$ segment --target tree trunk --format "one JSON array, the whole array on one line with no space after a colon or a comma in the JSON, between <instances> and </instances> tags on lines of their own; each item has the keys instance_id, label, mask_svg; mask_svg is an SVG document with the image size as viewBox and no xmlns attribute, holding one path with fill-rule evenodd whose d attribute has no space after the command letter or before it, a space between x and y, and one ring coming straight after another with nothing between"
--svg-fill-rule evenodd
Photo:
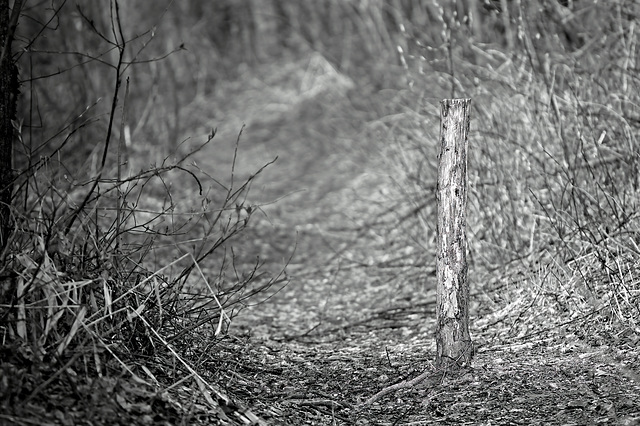
<instances>
[{"instance_id":1,"label":"tree trunk","mask_svg":"<svg viewBox=\"0 0 640 426\"><path fill-rule=\"evenodd\" d=\"M472 344L469 331L467 264L466 212L467 196L467 150L470 119L469 115L470 99L450 99L441 101L441 124L437 195L437 231L438 235L436 272L437 276L437 331L436 335L437 351L436 363L438 367L455 369L469 364L472 356Z\"/></svg>"},{"instance_id":2,"label":"tree trunk","mask_svg":"<svg viewBox=\"0 0 640 426\"><path fill-rule=\"evenodd\" d=\"M0 0L0 250L5 249L13 224L11 217L11 205L14 177L12 167L12 147L14 135L13 121L16 117L17 99L19 92L17 68L13 60L12 49L13 36L22 2L15 0L13 10L10 17L8 0Z\"/></svg>"}]
</instances>

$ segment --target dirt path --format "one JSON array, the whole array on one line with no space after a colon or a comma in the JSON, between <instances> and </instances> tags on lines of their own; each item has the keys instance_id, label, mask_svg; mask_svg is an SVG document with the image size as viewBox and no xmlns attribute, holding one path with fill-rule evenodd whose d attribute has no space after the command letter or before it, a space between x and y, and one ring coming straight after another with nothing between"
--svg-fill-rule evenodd
<instances>
[{"instance_id":1,"label":"dirt path","mask_svg":"<svg viewBox=\"0 0 640 426\"><path fill-rule=\"evenodd\" d=\"M534 333L504 342L493 341L497 328L509 327L508 318L483 328L475 327L472 333L478 347L472 368L454 376L436 371L431 364L434 354L433 329L435 280L424 266L416 265L414 280L398 273L395 267L414 247L385 247L385 239L371 223L386 207L380 192L392 184L374 143L367 140L367 124L375 118L366 107L366 95L354 95L352 83L316 58L243 74L236 83L222 87L216 98L228 100L217 111L218 141L206 155L217 161L230 157L237 132L245 124L236 172L238 180L246 177L277 156L277 162L267 169L251 190L251 201L263 204L249 235L236 247L240 257L249 264L259 255L267 270L275 271L286 264L296 246L295 255L286 269L291 282L267 301L244 309L232 325L234 354L222 352L217 359L219 378L248 393L241 395L268 424L528 424L640 424L640 383L637 348L594 346L560 329L553 329L542 338ZM387 393L369 405L361 404L384 388L422 375L426 378L415 386ZM481 309L471 313L477 320Z\"/></svg>"},{"instance_id":2,"label":"dirt path","mask_svg":"<svg viewBox=\"0 0 640 426\"><path fill-rule=\"evenodd\" d=\"M258 414L270 424L347 424L370 425L415 424L422 425L447 424L492 425L496 424L549 425L577 425L600 424L637 425L640 421L640 383L634 373L620 361L630 355L605 348L595 348L577 341L555 337L537 341L483 348L475 357L472 368L455 374L438 373L430 364L433 352L427 334L421 336L408 326L386 330L353 330L328 343L302 344L298 342L281 343L266 341L260 346L242 346L247 359L260 359L262 374L255 375L255 362L235 366L235 377L252 385L247 396ZM385 394L368 405L361 405L384 387L410 380L421 375L425 378L420 383Z\"/></svg>"},{"instance_id":3,"label":"dirt path","mask_svg":"<svg viewBox=\"0 0 640 426\"><path fill-rule=\"evenodd\" d=\"M202 157L211 159L214 164L223 159L227 170L238 131L244 127L240 142L235 178L239 183L269 162L277 158L274 164L267 167L250 189L249 201L261 205L260 210L253 217L253 228L234 248L239 260L250 266L259 255L265 270L275 272L288 262L287 273L291 279L290 284L271 299L269 305L249 308L237 320L236 325L244 326L261 335L298 335L326 321L331 327L361 318L363 312L391 307L386 298L395 300L398 290L370 280L366 270L372 256L379 256L375 232L367 225L384 206L381 191L392 184L378 152L378 145L367 139L367 122L374 116L360 105L367 102L366 96L351 90L353 83L315 57L305 61L253 71L241 76L242 83L223 85L216 97L231 100L220 108L215 126L219 127L216 141Z\"/></svg>"}]
</instances>

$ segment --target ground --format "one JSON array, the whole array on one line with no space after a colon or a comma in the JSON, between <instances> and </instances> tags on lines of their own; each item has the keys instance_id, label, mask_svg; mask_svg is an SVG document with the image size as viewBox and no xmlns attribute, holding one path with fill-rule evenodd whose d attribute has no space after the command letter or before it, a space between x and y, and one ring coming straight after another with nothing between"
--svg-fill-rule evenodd
<instances>
[{"instance_id":1,"label":"ground","mask_svg":"<svg viewBox=\"0 0 640 426\"><path fill-rule=\"evenodd\" d=\"M476 351L470 367L451 373L434 368L435 272L430 239L407 235L401 218L410 213L410 203L404 202L398 167L387 155L395 142L393 132L381 131L381 123L401 123L402 106L394 110L392 98L404 85L400 77L392 90L355 83L317 55L240 68L234 78L219 81L212 92L198 96L186 109L188 136L207 134L211 127L218 128L214 140L195 160L221 179L229 174L237 135L241 131L234 177L238 183L277 157L253 183L246 202L259 207L251 218L251 226L233 243L238 269L250 269L257 259L267 275L285 270L288 281L252 298L242 310L234 309L227 334L216 337L206 334L170 343L197 368L197 374L185 375L171 356L146 359L136 371L139 376L172 383L171 387L147 386L116 366L117 375L80 380L83 372L66 367L36 368L20 350L3 353L3 369L21 368L2 372L3 390L33 379L32 369L43 376L46 391L16 396L13 413L0 413L0 424L150 424L399 425L463 424L478 425L534 425L640 424L640 330L621 331L607 323L590 324L591 317L568 318L536 312L526 290L521 290L529 272L506 266L487 272L471 267L471 332ZM204 276L217 276L216 268L203 262ZM97 353L77 354L89 367ZM201 123L204 110L211 122ZM507 296L518 293L517 304Z\"/></svg>"},{"instance_id":2,"label":"ground","mask_svg":"<svg viewBox=\"0 0 640 426\"><path fill-rule=\"evenodd\" d=\"M240 174L247 175L272 158L279 158L252 189L257 202L266 203L243 252L249 257L261 255L268 269L287 265L290 283L263 302L244 309L233 321L225 349L212 357L212 376L243 392L236 394L257 417L269 424L560 424L640 424L640 389L638 336L589 336L573 324L527 323L518 334L504 339L504 330L514 328L518 315L493 315L483 303L492 287L472 277L472 335L477 349L471 368L452 374L434 369L435 278L432 266L402 263L416 246L390 247L371 221L391 206L383 193L394 184L393 168L381 158L380 141L371 142L371 124L379 119L379 92L357 89L328 65L313 57L287 64L288 72L278 63L258 71L246 70L240 84L220 85L218 97L235 100L238 106L221 109L218 119L221 140L231 140L242 124L246 124L241 141ZM491 282L508 282L509 273L495 270ZM383 391L387 387L411 381L411 385Z\"/></svg>"}]
</instances>

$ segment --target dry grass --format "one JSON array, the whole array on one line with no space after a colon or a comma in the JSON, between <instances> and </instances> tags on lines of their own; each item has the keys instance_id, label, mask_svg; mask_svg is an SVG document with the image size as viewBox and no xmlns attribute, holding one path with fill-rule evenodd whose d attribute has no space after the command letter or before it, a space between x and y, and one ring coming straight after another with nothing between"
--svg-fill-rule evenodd
<instances>
[{"instance_id":1,"label":"dry grass","mask_svg":"<svg viewBox=\"0 0 640 426\"><path fill-rule=\"evenodd\" d=\"M576 5L571 14L588 17L599 16L598 20L586 19L577 45L555 37L557 28L550 27L539 42L529 26L511 22L520 35L518 53L498 50L494 46L456 39L459 31L448 31L450 48L442 50L441 57L429 60L417 54L405 60L416 93L435 82L455 91L457 96L473 98L474 116L471 133L469 224L472 280L477 289L491 295L497 292L492 288L514 273L524 277L508 287L512 300L502 300L497 307L512 320L539 325L543 317L551 326L572 319L590 329L594 319L610 325L624 335L638 336L637 283L638 182L636 85L637 71L633 65L637 52L634 19L639 11L621 1L609 12L594 4ZM425 107L411 108L411 103L425 95L408 93L400 103L424 118L425 126L387 125L399 145L393 149L401 170L408 170L406 191L420 211L421 220L416 222L416 234L427 232L427 238L434 238L435 208L430 199L436 170L435 146L425 146L424 141L437 141L438 105L429 101ZM605 37L594 31L611 28ZM520 326L513 326L513 335L521 334ZM444 95L441 88L434 100Z\"/></svg>"},{"instance_id":2,"label":"dry grass","mask_svg":"<svg viewBox=\"0 0 640 426\"><path fill-rule=\"evenodd\" d=\"M20 172L14 204L16 230L2 257L1 303L3 420L26 424L29 418L80 419L91 413L107 422L125 413L129 422L257 422L253 413L233 399L237 395L262 403L251 390L251 358L239 369L233 354L250 349L224 333L228 323L251 298L287 282L280 274L260 275L260 263L235 265L234 241L241 241L258 208L248 195L264 163L238 179L235 144L225 144L216 165L228 168L211 172L197 160L202 144L190 136L230 108L252 108L230 99L212 107L209 98L218 83L253 65L278 61L297 67L301 57L329 80L311 83L299 115L302 122L326 106L342 108L347 104L367 122L357 129L367 145L349 147L356 158L384 157L396 181L365 200L350 220L360 240L343 251L376 273L378 281L416 285L432 267L435 216L436 146L440 98L472 97L469 222L474 329L486 349L555 333L572 335L593 345L636 345L640 334L639 319L638 127L637 7L631 2L572 2L569 9L554 1L530 1L519 10L510 2L488 2L477 11L446 1L243 1L205 5L180 3L165 11L139 4L122 5L122 15L86 0L76 9L60 2L52 10L30 9L21 24L24 123L15 161ZM74 410L42 413L49 395L72 395L82 403ZM52 405L69 408L72 404L61 397ZM338 206L352 201L330 193ZM322 407L325 399L304 400ZM266 82L278 86L280 75ZM213 131L202 143L213 143Z\"/></svg>"}]
</instances>

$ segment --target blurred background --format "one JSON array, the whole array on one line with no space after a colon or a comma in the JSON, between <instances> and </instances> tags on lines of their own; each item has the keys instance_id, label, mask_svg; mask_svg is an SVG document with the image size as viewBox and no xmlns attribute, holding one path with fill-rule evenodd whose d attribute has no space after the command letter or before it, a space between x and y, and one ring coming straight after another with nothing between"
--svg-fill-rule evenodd
<instances>
[{"instance_id":1,"label":"blurred background","mask_svg":"<svg viewBox=\"0 0 640 426\"><path fill-rule=\"evenodd\" d=\"M252 225L235 244L234 260L246 266L257 262L273 273L286 265L299 277L335 276L347 266L363 273L344 280L379 283L393 300L415 297L416 291L432 286L439 100L454 97L471 98L473 106L469 164L469 225L472 286L482 288L510 274L525 275L536 284L517 290L551 295L554 309L595 309L625 288L624 307L612 309L627 324L638 291L625 286L635 281L638 236L637 193L638 186L637 29L638 6L634 1L556 0L253 0L122 2L80 0L27 3L16 44L22 87L19 116L22 120L21 146L16 151L16 167L21 170L36 163L47 169L46 181L61 189L51 196L65 201L56 214L62 221L69 202L77 204L100 169L104 151L106 175L131 176L149 167L159 167L201 149L187 161L201 186L182 172L155 180L137 193L130 213L140 227L142 214L152 215L141 230L171 228L171 239L154 259L157 265L191 250L206 218L181 214L221 202L239 219L252 215ZM227 206L229 186L246 181L242 196ZM487 309L499 311L506 301L492 297ZM171 210L171 221L152 214ZM22 194L26 211L35 198ZM103 150L109 133L113 149ZM201 148L213 128L216 136Z\"/></svg>"}]
</instances>

